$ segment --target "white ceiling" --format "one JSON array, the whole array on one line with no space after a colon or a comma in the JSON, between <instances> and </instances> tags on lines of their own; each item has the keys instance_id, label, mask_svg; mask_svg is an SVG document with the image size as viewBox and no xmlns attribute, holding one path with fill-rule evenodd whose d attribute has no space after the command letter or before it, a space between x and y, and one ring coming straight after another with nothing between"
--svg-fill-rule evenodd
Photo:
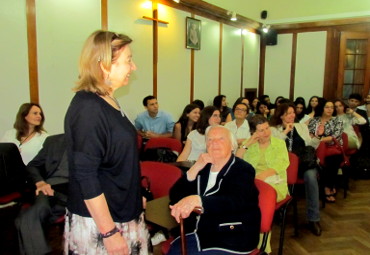
<instances>
[{"instance_id":1,"label":"white ceiling","mask_svg":"<svg viewBox=\"0 0 370 255\"><path fill-rule=\"evenodd\" d=\"M268 10L268 15L264 23L273 24L281 24L296 23L318 21L343 19L345 18L370 17L370 0L204 0L204 1L230 11L236 11L238 14L256 21L261 22L260 14L262 10Z\"/></svg>"}]
</instances>

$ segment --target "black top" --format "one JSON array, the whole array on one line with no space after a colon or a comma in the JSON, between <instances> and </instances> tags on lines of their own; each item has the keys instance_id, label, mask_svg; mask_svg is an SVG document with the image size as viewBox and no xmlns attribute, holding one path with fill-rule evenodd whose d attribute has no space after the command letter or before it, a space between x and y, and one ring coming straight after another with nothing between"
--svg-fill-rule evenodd
<instances>
[{"instance_id":1,"label":"black top","mask_svg":"<svg viewBox=\"0 0 370 255\"><path fill-rule=\"evenodd\" d=\"M68 210L73 213L85 217L91 217L84 201L98 196L104 193L112 217L115 222L126 222L137 218L142 210L140 190L140 172L137 145L136 130L127 117L107 103L104 99L91 92L78 91L72 100L65 118L65 131L69 163L70 175Z\"/></svg>"},{"instance_id":2,"label":"black top","mask_svg":"<svg viewBox=\"0 0 370 255\"><path fill-rule=\"evenodd\" d=\"M258 191L254 184L255 170L251 165L243 160L232 155L230 159L218 174L216 184L210 189L206 191L210 170L211 164L207 164L204 169L199 172L196 180L189 182L186 175L177 181L170 191L170 196L171 204L174 204L184 197L196 194L201 196L204 213L198 218L196 223L190 219L191 228L199 235L200 245L202 250L223 249L230 251L244 252L253 250L257 246L259 238L261 216L258 201Z\"/></svg>"},{"instance_id":3,"label":"black top","mask_svg":"<svg viewBox=\"0 0 370 255\"><path fill-rule=\"evenodd\" d=\"M305 141L301 138L296 129L297 128L292 128L294 129L287 134L287 138L285 139L286 145L288 150L290 150L290 143L292 143L291 146L292 146L291 151L292 152L298 155L300 154L298 152L302 150L305 146Z\"/></svg>"}]
</instances>

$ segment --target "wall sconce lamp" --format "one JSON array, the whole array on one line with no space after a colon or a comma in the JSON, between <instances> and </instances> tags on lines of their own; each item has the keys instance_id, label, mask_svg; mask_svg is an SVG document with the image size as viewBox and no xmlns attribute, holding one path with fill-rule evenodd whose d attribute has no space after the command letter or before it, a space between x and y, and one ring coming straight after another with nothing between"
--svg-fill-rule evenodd
<instances>
[{"instance_id":1,"label":"wall sconce lamp","mask_svg":"<svg viewBox=\"0 0 370 255\"><path fill-rule=\"evenodd\" d=\"M262 26L262 30L264 33L268 33L270 28L270 25L263 24Z\"/></svg>"},{"instance_id":2,"label":"wall sconce lamp","mask_svg":"<svg viewBox=\"0 0 370 255\"><path fill-rule=\"evenodd\" d=\"M229 11L228 10L227 15L231 15L231 16L230 20L233 21L237 21L236 12L234 11Z\"/></svg>"},{"instance_id":3,"label":"wall sconce lamp","mask_svg":"<svg viewBox=\"0 0 370 255\"><path fill-rule=\"evenodd\" d=\"M180 3L180 0L173 0L174 2L179 3Z\"/></svg>"}]
</instances>

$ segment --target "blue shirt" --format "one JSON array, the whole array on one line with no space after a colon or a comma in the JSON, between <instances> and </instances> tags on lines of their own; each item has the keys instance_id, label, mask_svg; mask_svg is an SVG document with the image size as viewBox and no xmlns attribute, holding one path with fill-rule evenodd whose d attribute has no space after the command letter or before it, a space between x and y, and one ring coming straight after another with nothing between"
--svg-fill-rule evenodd
<instances>
[{"instance_id":1,"label":"blue shirt","mask_svg":"<svg viewBox=\"0 0 370 255\"><path fill-rule=\"evenodd\" d=\"M140 113L135 120L135 126L137 130L144 131L152 131L152 132L160 134L171 133L173 132L174 122L170 114L167 113L162 111L158 111L158 114L153 118L149 115L148 110L144 112Z\"/></svg>"}]
</instances>

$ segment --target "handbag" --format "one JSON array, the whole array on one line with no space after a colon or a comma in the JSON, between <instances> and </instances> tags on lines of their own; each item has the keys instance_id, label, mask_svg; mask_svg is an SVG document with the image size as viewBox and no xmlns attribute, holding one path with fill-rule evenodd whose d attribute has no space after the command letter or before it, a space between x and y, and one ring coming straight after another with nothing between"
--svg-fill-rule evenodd
<instances>
[{"instance_id":1,"label":"handbag","mask_svg":"<svg viewBox=\"0 0 370 255\"><path fill-rule=\"evenodd\" d=\"M325 165L325 158L329 156L336 155L342 155L343 157L343 165L348 166L349 166L349 161L348 156L344 153L344 149L343 148L339 143L337 139L333 138L333 144L329 144L325 142L321 142L316 150L316 154L318 159L319 159L321 165Z\"/></svg>"},{"instance_id":2,"label":"handbag","mask_svg":"<svg viewBox=\"0 0 370 255\"><path fill-rule=\"evenodd\" d=\"M160 147L158 148L150 148L145 151L143 157L142 156L142 161L154 161L167 163L170 162L176 162L178 156L170 149L165 147Z\"/></svg>"},{"instance_id":3,"label":"handbag","mask_svg":"<svg viewBox=\"0 0 370 255\"><path fill-rule=\"evenodd\" d=\"M306 171L306 170L313 169L318 167L317 160L316 151L314 147L310 146L304 146L298 150L296 154L299 158L299 174L300 174Z\"/></svg>"},{"instance_id":4,"label":"handbag","mask_svg":"<svg viewBox=\"0 0 370 255\"><path fill-rule=\"evenodd\" d=\"M149 177L145 176L142 176L141 179L141 188L142 196L145 197L147 201L150 201L154 199L153 194L150 189L151 183Z\"/></svg>"}]
</instances>

